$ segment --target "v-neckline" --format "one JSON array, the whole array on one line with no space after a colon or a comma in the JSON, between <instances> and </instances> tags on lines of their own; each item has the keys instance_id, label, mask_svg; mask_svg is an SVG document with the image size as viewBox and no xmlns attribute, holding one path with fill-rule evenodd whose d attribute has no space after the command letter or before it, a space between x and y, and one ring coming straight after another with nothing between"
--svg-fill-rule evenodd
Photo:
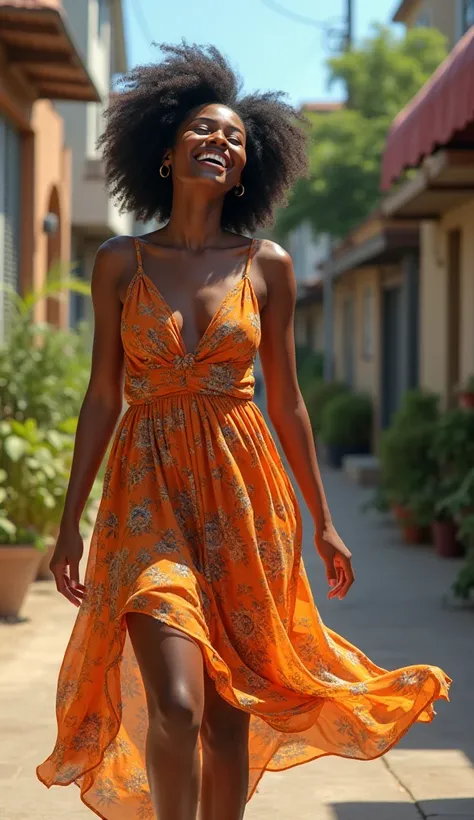
<instances>
[{"instance_id":1,"label":"v-neckline","mask_svg":"<svg viewBox=\"0 0 474 820\"><path fill-rule=\"evenodd\" d=\"M223 298L215 312L211 318L204 332L200 338L194 352L190 351L185 343L182 331L179 327L175 316L169 304L153 281L145 272L142 264L137 273L145 282L148 288L153 291L159 299L175 329L182 350L183 356L197 357L212 328L223 310L229 298L240 289L247 278L247 262L245 272L236 283Z\"/></svg>"}]
</instances>

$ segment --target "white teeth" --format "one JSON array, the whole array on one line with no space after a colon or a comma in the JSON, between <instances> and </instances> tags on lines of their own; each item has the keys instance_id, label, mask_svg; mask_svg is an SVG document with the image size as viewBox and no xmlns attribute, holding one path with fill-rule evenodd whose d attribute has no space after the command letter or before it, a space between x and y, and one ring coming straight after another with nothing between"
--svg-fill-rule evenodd
<instances>
[{"instance_id":1,"label":"white teeth","mask_svg":"<svg viewBox=\"0 0 474 820\"><path fill-rule=\"evenodd\" d=\"M226 163L224 158L220 155L213 152L204 152L195 157L199 161L212 160L216 162L224 168L226 167Z\"/></svg>"}]
</instances>

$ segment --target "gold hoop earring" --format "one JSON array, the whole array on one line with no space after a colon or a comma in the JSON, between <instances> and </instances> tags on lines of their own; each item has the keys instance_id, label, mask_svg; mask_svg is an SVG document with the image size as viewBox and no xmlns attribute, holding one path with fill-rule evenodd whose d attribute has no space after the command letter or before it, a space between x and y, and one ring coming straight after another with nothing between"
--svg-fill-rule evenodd
<instances>
[{"instance_id":1,"label":"gold hoop earring","mask_svg":"<svg viewBox=\"0 0 474 820\"><path fill-rule=\"evenodd\" d=\"M170 166L163 163L159 171L160 175L163 179L167 179L170 175L171 174L171 170ZM164 172L167 171L167 173Z\"/></svg>"},{"instance_id":2,"label":"gold hoop earring","mask_svg":"<svg viewBox=\"0 0 474 820\"><path fill-rule=\"evenodd\" d=\"M235 195L240 198L241 197L245 194L245 188L242 183L239 183L235 188Z\"/></svg>"}]
</instances>

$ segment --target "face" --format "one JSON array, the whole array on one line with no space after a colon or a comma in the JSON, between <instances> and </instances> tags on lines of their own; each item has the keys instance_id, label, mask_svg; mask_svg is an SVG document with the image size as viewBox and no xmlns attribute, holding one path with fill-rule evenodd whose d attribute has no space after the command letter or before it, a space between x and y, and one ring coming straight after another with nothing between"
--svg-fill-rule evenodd
<instances>
[{"instance_id":1,"label":"face","mask_svg":"<svg viewBox=\"0 0 474 820\"><path fill-rule=\"evenodd\" d=\"M218 194L225 194L239 184L246 161L246 152L245 148L246 138L245 128L239 116L228 107L217 104L210 104L202 107L191 113L178 132L175 147L165 156L164 163L171 166L174 183L181 181L207 184Z\"/></svg>"}]
</instances>

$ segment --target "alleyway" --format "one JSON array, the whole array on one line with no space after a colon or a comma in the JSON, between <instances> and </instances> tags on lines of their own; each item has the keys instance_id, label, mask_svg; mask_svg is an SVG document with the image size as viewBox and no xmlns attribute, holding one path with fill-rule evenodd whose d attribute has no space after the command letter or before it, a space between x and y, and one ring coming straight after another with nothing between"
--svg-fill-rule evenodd
<instances>
[{"instance_id":1,"label":"alleyway","mask_svg":"<svg viewBox=\"0 0 474 820\"><path fill-rule=\"evenodd\" d=\"M441 666L454 679L451 704L439 703L438 716L431 726L415 726L400 746L385 758L368 764L330 758L281 774L268 774L247 812L248 820L369 820L474 819L474 710L472 704L474 612L444 608L442 599L458 569L458 563L438 560L430 549L402 547L396 528L373 514L363 514L359 508L368 493L352 485L340 474L327 472L325 484L336 524L353 552L357 581L346 602L327 602L323 568L313 549L310 522L306 528L306 564L324 621L366 651L376 662L388 667L427 662ZM54 735L53 697L59 664L73 622L74 610L56 594L51 583L35 584L24 612L32 620L17 626L0 625L0 820L78 820L93 817L81 804L76 788L47 790L35 782L34 767L50 750Z\"/></svg>"}]
</instances>

